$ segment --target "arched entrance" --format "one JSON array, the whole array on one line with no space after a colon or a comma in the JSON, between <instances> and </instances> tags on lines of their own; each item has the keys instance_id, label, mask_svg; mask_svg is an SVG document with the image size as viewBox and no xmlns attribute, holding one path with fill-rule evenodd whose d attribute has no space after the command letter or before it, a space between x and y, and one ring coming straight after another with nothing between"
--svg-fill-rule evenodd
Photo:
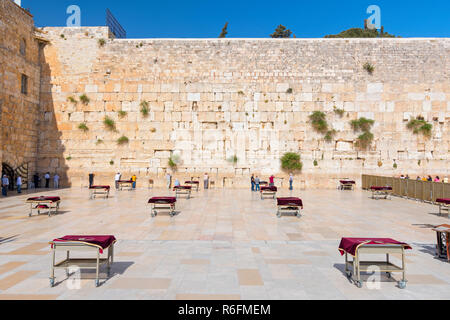
<instances>
[{"instance_id":1,"label":"arched entrance","mask_svg":"<svg viewBox=\"0 0 450 320\"><path fill-rule=\"evenodd\" d=\"M5 163L2 163L2 178L4 174L5 175L8 177L9 181L9 190L13 191L15 187L15 177L16 179L15 171L12 167Z\"/></svg>"}]
</instances>

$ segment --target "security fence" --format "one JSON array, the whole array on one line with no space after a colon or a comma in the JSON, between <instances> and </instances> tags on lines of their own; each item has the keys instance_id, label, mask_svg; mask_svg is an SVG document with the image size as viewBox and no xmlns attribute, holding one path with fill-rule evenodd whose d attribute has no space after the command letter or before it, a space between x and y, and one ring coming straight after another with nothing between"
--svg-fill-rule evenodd
<instances>
[{"instance_id":1,"label":"security fence","mask_svg":"<svg viewBox=\"0 0 450 320\"><path fill-rule=\"evenodd\" d=\"M368 175L362 175L362 189L367 190L374 186L391 186L393 189L393 195L428 202L434 202L440 198L450 198L450 184L448 183L426 181L403 179L392 177L387 177Z\"/></svg>"}]
</instances>

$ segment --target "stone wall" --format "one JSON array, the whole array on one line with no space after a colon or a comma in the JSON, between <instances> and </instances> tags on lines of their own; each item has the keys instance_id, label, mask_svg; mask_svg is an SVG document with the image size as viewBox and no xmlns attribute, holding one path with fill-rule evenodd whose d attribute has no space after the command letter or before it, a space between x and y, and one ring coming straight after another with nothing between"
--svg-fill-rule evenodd
<instances>
[{"instance_id":1,"label":"stone wall","mask_svg":"<svg viewBox=\"0 0 450 320\"><path fill-rule=\"evenodd\" d=\"M0 163L5 163L15 169L25 164L29 165L30 174L33 174L36 166L37 156L39 115L40 73L39 58L39 44L35 38L33 17L28 12L16 5L12 0L0 0L0 124ZM28 94L22 94L21 90L22 73L28 77ZM24 45L25 50L21 52L21 41Z\"/></svg>"},{"instance_id":2,"label":"stone wall","mask_svg":"<svg viewBox=\"0 0 450 320\"><path fill-rule=\"evenodd\" d=\"M296 178L296 187L335 187L337 178L347 177L360 180L361 174L401 175L407 173L411 176L428 174L445 176L450 173L449 141L450 97L450 39L135 39L111 39L107 28L44 28L45 37L51 42L44 49L43 64L48 66L42 77L41 107L45 115L41 136L39 170L66 171L72 185L86 185L89 171L95 172L100 181L110 183L115 172L120 170L126 178L135 172L144 186L150 177L162 186L170 155L178 155L182 162L175 175L183 179L208 173L218 186L247 187L250 173L255 173L265 178L273 173L286 183L286 174L280 171L280 158L286 152L293 151L301 154L305 168ZM351 128L349 121L363 117L376 120L372 131L375 138L370 150L360 150L355 143L358 135ZM312 129L308 117L315 109L326 112L329 124L338 132L332 142L325 142L323 136ZM432 138L415 135L405 126L409 119L420 115L433 124ZM106 115L115 121L117 132L108 131L103 122ZM142 116L140 103L145 100L149 103L149 116ZM373 63L375 70L371 76L362 66L367 62ZM117 140L122 136L129 137L129 143L119 147ZM78 101L83 93L91 100L86 105ZM334 112L334 107L346 110L342 118ZM82 122L90 129L86 133L78 128ZM226 160L238 156L238 163L234 165ZM79 103L69 102L68 97L74 97ZM107 40L103 46L98 39ZM118 111L126 111L122 118Z\"/></svg>"}]
</instances>

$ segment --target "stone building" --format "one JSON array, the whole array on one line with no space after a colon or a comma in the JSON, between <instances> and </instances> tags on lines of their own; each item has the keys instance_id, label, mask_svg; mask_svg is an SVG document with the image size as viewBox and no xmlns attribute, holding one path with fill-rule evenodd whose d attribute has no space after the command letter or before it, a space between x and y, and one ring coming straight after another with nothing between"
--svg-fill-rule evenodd
<instances>
[{"instance_id":1,"label":"stone building","mask_svg":"<svg viewBox=\"0 0 450 320\"><path fill-rule=\"evenodd\" d=\"M275 173L278 185L287 186L287 174L280 170L280 159L287 151L301 154L304 167L295 180L296 187L335 187L338 179L346 177L360 180L362 173L386 175L450 175L449 143L450 95L450 38L368 39L114 39L107 27L56 28L51 27L33 31L32 17L8 0L1 0L0 27L10 30L9 49L1 48L2 58L12 62L7 68L2 62L2 159L15 166L30 160L39 172L58 172L66 185L86 186L88 172L94 172L99 183L111 183L115 172L120 171L125 178L136 173L142 186L146 186L149 178L162 187L170 158L180 159L175 174L180 180L202 176L206 171L218 187L248 187L250 174L257 174L263 178ZM349 123L362 117L374 120L373 141L366 150L357 145L358 134ZM312 128L308 115L315 111L325 112L329 127L336 132L330 142ZM407 126L408 121L419 116L434 126L430 137L413 133ZM16 78L25 72L29 78L29 96L20 95L19 80L13 83L8 80L13 74ZM27 16L15 32L8 11ZM20 34L26 36L28 64L20 54ZM367 62L375 68L371 74L364 66Z\"/></svg>"},{"instance_id":2,"label":"stone building","mask_svg":"<svg viewBox=\"0 0 450 320\"><path fill-rule=\"evenodd\" d=\"M40 118L40 70L39 57L42 40L36 37L33 16L10 0L0 0L0 7L0 139L0 162L5 173L11 175L16 171L24 175L25 182L30 174L32 175L36 169L38 148L38 137Z\"/></svg>"}]
</instances>

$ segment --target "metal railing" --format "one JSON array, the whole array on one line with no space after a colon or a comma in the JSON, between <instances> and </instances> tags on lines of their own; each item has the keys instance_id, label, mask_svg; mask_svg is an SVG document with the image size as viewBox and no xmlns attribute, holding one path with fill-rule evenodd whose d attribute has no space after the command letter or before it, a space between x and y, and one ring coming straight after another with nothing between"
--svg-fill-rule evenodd
<instances>
[{"instance_id":1,"label":"metal railing","mask_svg":"<svg viewBox=\"0 0 450 320\"><path fill-rule=\"evenodd\" d=\"M434 202L440 198L450 198L450 184L448 183L403 179L392 177L388 177L368 175L362 175L362 189L367 190L374 186L391 186L393 189L393 195L427 202Z\"/></svg>"}]
</instances>

